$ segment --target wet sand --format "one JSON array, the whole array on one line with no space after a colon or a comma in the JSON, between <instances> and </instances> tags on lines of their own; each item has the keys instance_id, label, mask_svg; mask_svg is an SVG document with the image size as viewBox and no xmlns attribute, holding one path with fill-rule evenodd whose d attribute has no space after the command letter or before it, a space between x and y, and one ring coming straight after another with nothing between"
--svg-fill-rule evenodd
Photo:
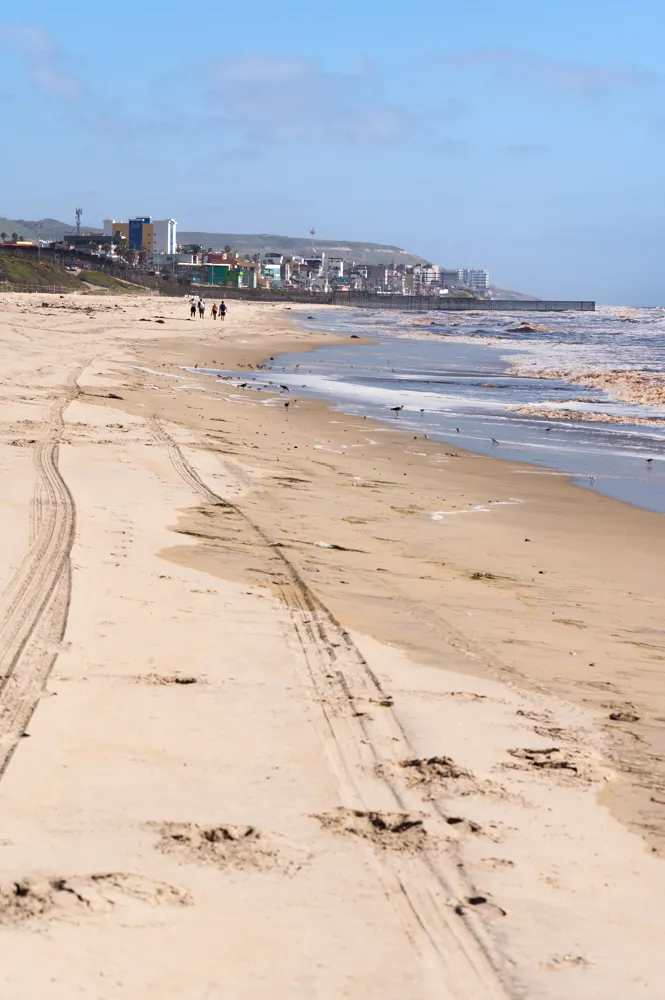
<instances>
[{"instance_id":1,"label":"wet sand","mask_svg":"<svg viewBox=\"0 0 665 1000\"><path fill-rule=\"evenodd\" d=\"M186 302L103 298L86 314L84 300L53 298L54 308L36 310L31 297L2 296L0 322L5 364L1 385L0 466L2 616L0 918L2 997L262 998L584 998L661 998L665 829L663 518L575 488L563 477L461 451L276 390L264 395L183 371L183 367L251 367L278 353L335 341L292 327L292 310L234 303L224 327L186 320Z\"/></svg>"}]
</instances>

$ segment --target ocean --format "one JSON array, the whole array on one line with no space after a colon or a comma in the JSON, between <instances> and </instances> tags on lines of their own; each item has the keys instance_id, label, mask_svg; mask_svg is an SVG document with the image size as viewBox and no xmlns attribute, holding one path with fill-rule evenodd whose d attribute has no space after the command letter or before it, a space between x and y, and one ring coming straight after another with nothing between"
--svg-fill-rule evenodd
<instances>
[{"instance_id":1,"label":"ocean","mask_svg":"<svg viewBox=\"0 0 665 1000\"><path fill-rule=\"evenodd\" d=\"M281 355L260 371L243 370L241 380L265 392L281 392L279 384L290 387L289 398L318 397L347 413L376 418L470 451L526 463L522 474L570 475L577 485L665 514L665 309L602 308L594 313L528 314L416 314L342 308L311 313L306 329L371 339L372 343L328 345L308 353ZM209 372L235 380L236 372Z\"/></svg>"}]
</instances>

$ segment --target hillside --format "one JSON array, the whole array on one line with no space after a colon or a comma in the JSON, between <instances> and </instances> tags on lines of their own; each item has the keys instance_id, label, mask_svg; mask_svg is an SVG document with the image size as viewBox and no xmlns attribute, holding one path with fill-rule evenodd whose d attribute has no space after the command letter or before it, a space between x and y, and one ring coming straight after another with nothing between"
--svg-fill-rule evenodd
<instances>
[{"instance_id":1,"label":"hillside","mask_svg":"<svg viewBox=\"0 0 665 1000\"><path fill-rule=\"evenodd\" d=\"M141 286L133 284L94 270L84 270L79 273L74 273L51 263L29 259L2 251L0 255L0 291L30 289L49 291L55 287L62 290L92 293L96 290L119 293L133 293L146 294L146 289Z\"/></svg>"},{"instance_id":2,"label":"hillside","mask_svg":"<svg viewBox=\"0 0 665 1000\"><path fill-rule=\"evenodd\" d=\"M90 270L82 270L80 273L80 281L85 283L110 292L115 292L119 294L126 293L133 293L146 294L146 290L143 286L124 281L100 271Z\"/></svg>"},{"instance_id":3,"label":"hillside","mask_svg":"<svg viewBox=\"0 0 665 1000\"><path fill-rule=\"evenodd\" d=\"M27 286L43 288L45 291L54 287L81 290L81 282L78 276L55 265L8 254L4 252L0 254L0 289Z\"/></svg>"},{"instance_id":4,"label":"hillside","mask_svg":"<svg viewBox=\"0 0 665 1000\"><path fill-rule=\"evenodd\" d=\"M197 243L206 248L221 249L228 245L246 256L271 251L289 255L295 254L310 257L322 252L329 256L338 256L361 263L375 264L392 262L408 264L422 263L424 259L395 246L371 243L346 241L317 240L268 234L244 234L178 231L179 243ZM60 240L74 229L73 224L49 218L39 220L9 219L0 216L0 230L10 235L14 232L24 239ZM101 227L81 226L83 232L99 232Z\"/></svg>"},{"instance_id":5,"label":"hillside","mask_svg":"<svg viewBox=\"0 0 665 1000\"><path fill-rule=\"evenodd\" d=\"M54 219L47 218L40 220L11 220L0 216L0 231L5 232L10 236L15 231L21 239L54 241L62 239L65 234L69 233L75 228L73 224L64 222ZM82 226L80 230L84 233L100 231L100 227L90 227Z\"/></svg>"},{"instance_id":6,"label":"hillside","mask_svg":"<svg viewBox=\"0 0 665 1000\"><path fill-rule=\"evenodd\" d=\"M493 298L503 300L536 301L541 301L539 298L523 293L516 292L491 285L490 288Z\"/></svg>"},{"instance_id":7,"label":"hillside","mask_svg":"<svg viewBox=\"0 0 665 1000\"><path fill-rule=\"evenodd\" d=\"M256 253L274 252L289 255L295 254L306 257L312 257L324 252L328 256L336 256L359 263L375 264L396 262L410 265L422 263L424 259L395 246L362 242L322 240L266 234L241 234L182 231L178 230L178 241L183 244L192 243L199 244L205 248L221 249L228 245L242 254L251 256Z\"/></svg>"}]
</instances>

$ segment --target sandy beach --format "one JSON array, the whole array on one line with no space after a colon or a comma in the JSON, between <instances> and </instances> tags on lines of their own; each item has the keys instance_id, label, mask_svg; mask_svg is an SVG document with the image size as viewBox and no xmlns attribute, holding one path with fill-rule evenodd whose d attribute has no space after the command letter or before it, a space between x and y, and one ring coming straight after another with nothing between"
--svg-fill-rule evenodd
<instances>
[{"instance_id":1,"label":"sandy beach","mask_svg":"<svg viewBox=\"0 0 665 1000\"><path fill-rule=\"evenodd\" d=\"M346 416L296 394L236 388L186 367L250 368L281 352L313 348L336 339L293 324L297 308L232 302L225 325L190 320L184 298L3 295L0 300L0 462L0 993L4 1000L118 1000L514 1000L662 1000L665 879L664 517L575 487L563 476L457 450L402 430L389 413L384 423Z\"/></svg>"}]
</instances>

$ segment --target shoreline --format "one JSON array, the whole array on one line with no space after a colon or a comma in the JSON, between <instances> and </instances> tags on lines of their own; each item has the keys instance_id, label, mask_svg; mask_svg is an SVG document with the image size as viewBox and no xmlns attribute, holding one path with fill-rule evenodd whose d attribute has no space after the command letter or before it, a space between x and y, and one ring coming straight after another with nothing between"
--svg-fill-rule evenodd
<instances>
[{"instance_id":1,"label":"shoreline","mask_svg":"<svg viewBox=\"0 0 665 1000\"><path fill-rule=\"evenodd\" d=\"M3 587L29 569L30 534L49 524L48 493L35 506L33 452L44 434L58 434L57 470L73 499L77 524L70 561L71 593L60 638L51 625L65 605L46 603L51 617L38 620L17 677L49 657L45 691L25 687L36 707L25 738L10 726L2 736L16 747L0 786L4 826L0 857L0 930L13 944L0 977L7 1000L48 993L53 1000L99 989L99 969L131 997L239 996L248 1000L347 995L355 1000L439 1000L442 990L496 1000L531 994L558 1000L592 991L612 1000L632 993L659 1000L665 840L665 693L661 688L664 531L661 516L581 489L549 471L459 450L399 428L333 411L324 402L258 394L182 371L188 365L257 366L271 354L338 341L297 330L281 309L233 304L224 327L188 322L180 303L100 300L92 320L83 305L34 313L17 298L1 331L7 351L1 435ZM2 892L38 874L45 905L28 914ZM65 914L57 897L59 877L78 892ZM63 405L63 428L41 424L57 400ZM97 872L120 872L109 886Z\"/></svg>"},{"instance_id":2,"label":"shoreline","mask_svg":"<svg viewBox=\"0 0 665 1000\"><path fill-rule=\"evenodd\" d=\"M499 498L490 500L489 505L514 507L519 516L519 534L524 524L526 535L542 534L557 507L567 511L571 504L576 505L579 524L575 533L575 542L571 543L566 536L574 529L568 523L557 536L558 542L565 539L571 547L583 543L587 533L596 538L611 537L616 525L633 516L630 534L635 549L641 541L641 554L649 557L654 540L658 541L658 551L665 553L665 536L660 514L619 499L596 493L575 482L575 473L556 473L549 467L527 464L455 447L446 442L428 441L404 428L368 417L362 420L362 433L373 426L390 443L381 449L381 462L394 461L395 455L385 453L395 447L400 450L408 444L430 458L443 456L445 465L456 461L464 466L464 482L458 489L460 499L469 495L466 490L474 490L476 499L496 489L495 483L501 484ZM354 428L358 431L361 419L333 407L326 400L308 399L298 401L296 409L303 409L321 431L329 435L324 446L326 457L336 452L327 445L337 442L338 459L347 457L341 451L341 436ZM665 853L665 818L642 791L639 808L643 818L638 825L652 846ZM291 353L294 345L301 352L305 340L307 350L349 339L332 334L323 335L325 339L302 330L280 342L279 354ZM621 751L629 774L634 767L636 755L629 741L645 739L642 734L648 725L641 716L638 724L631 723L622 737L614 727L606 735L612 740L627 740ZM225 345L225 354L237 360L240 368L261 365L268 359L264 348L241 344L229 349L230 345ZM587 690L582 696L568 684L546 684L549 690L588 704L594 700ZM440 504L453 509L446 512L432 509L427 516L441 515L441 520L453 518L470 506L472 515L477 504L467 500L464 508L459 504ZM508 674L527 686L543 684L543 678L507 667ZM437 647L429 648L420 643L415 648L406 646L407 651L416 652L434 662L438 656ZM411 451L412 457L404 461L411 481L415 474L420 456ZM257 393L237 388L233 393L248 403L254 403ZM599 691L606 691L613 684L599 675L590 679ZM462 669L475 671L473 645L471 642ZM628 818L622 807L626 793L621 788L616 796L618 814L624 821ZM396 641L391 632L378 626L374 637L382 641ZM493 665L488 676L502 676L506 669L499 658ZM364 619L364 612L355 613L344 601L346 614L352 614L357 627ZM616 568L609 571L609 578L620 578L621 560L617 560ZM514 490L526 498L518 505L513 505L511 495ZM207 349L217 350L216 345L210 346L204 342L196 347L198 354ZM272 398L278 408L283 405L283 397ZM604 796L612 808L613 797L610 791ZM665 700L653 713L665 712ZM609 698L602 696L596 700L601 707ZM633 585L637 590L641 573L637 573ZM664 760L662 786L665 792L665 764ZM657 741L659 751L665 748L665 742ZM482 571L469 568L469 575ZM657 817L658 826L650 829ZM412 493L414 485L410 480L409 486ZM210 367L206 362L198 367ZM289 407L289 417L295 411ZM444 492L451 493L449 486ZM487 483L492 484L488 492Z\"/></svg>"},{"instance_id":3,"label":"shoreline","mask_svg":"<svg viewBox=\"0 0 665 1000\"><path fill-rule=\"evenodd\" d=\"M498 452L507 459L568 474L579 485L639 507L665 513L665 480L661 477L660 423L658 416L642 416L638 406L618 405L613 400L579 399L573 384L562 381L512 375L508 358L483 342L467 348L458 346L473 343L471 338L394 338L390 332L372 332L371 341L375 349L363 358L344 346L317 352L313 366L294 354L278 358L273 370L249 376L265 389L272 374L306 397L322 398L340 411L385 420L388 408L403 404L400 420L411 433L427 432L429 436L477 454L493 456ZM362 326L343 324L344 332L362 331ZM301 360L305 384L300 390L299 369ZM424 344L437 344L438 353ZM337 333L334 322L327 328ZM227 369L223 378L234 377Z\"/></svg>"}]
</instances>

